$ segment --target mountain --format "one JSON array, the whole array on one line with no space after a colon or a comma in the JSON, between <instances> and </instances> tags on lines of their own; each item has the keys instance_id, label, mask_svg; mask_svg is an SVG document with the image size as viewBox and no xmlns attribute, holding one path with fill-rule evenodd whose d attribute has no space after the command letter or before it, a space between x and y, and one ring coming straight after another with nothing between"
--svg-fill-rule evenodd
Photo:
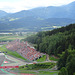
<instances>
[{"instance_id":1,"label":"mountain","mask_svg":"<svg viewBox=\"0 0 75 75\"><path fill-rule=\"evenodd\" d=\"M36 8L31 10L32 13L33 11L34 15L40 16L42 18L68 18L75 19L75 14L74 16L75 10L75 1L67 5L60 6L56 6L42 7Z\"/></svg>"},{"instance_id":2,"label":"mountain","mask_svg":"<svg viewBox=\"0 0 75 75\"><path fill-rule=\"evenodd\" d=\"M38 31L49 30L63 26L73 23L75 23L75 7L74 9L75 5L75 1L67 5L59 6L54 6L44 7L40 7L28 10L23 10L19 12L11 14L9 14L6 16L1 17L0 20L0 30L4 30L1 28L5 28L5 30L11 30L26 31Z\"/></svg>"},{"instance_id":3,"label":"mountain","mask_svg":"<svg viewBox=\"0 0 75 75\"><path fill-rule=\"evenodd\" d=\"M59 6L52 6L44 7L40 7L28 10L23 10L19 12L11 14L11 15L6 16L6 17L19 18L31 16L35 17L34 16L46 19L49 18L68 18L75 19L75 14L74 16L75 10L75 1L67 5Z\"/></svg>"},{"instance_id":4,"label":"mountain","mask_svg":"<svg viewBox=\"0 0 75 75\"><path fill-rule=\"evenodd\" d=\"M4 11L0 10L0 18L6 16L6 15L9 14Z\"/></svg>"},{"instance_id":5,"label":"mountain","mask_svg":"<svg viewBox=\"0 0 75 75\"><path fill-rule=\"evenodd\" d=\"M45 19L29 16L31 17L26 17L14 20L14 19L9 20L11 21L0 22L0 26L1 24L0 29L1 30L5 29L6 30L19 31L39 31L50 30L61 27L62 26L63 26L67 25L71 23L75 23L75 20L66 18L51 18Z\"/></svg>"}]
</instances>

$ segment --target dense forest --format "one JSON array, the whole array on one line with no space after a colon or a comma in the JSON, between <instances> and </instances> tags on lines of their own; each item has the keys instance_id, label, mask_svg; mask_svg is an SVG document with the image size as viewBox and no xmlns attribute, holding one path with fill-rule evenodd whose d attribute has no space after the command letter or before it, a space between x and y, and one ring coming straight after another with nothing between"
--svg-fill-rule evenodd
<instances>
[{"instance_id":1,"label":"dense forest","mask_svg":"<svg viewBox=\"0 0 75 75\"><path fill-rule=\"evenodd\" d=\"M26 40L29 42L34 43L32 44L37 44L37 47L36 47L38 51L46 53L50 55L52 54L58 56L58 54L60 54L64 51L70 47L73 49L75 49L75 34L74 36L75 32L75 24L71 24L68 26L64 27L56 29L55 29L51 31L40 32L35 35L33 35L27 38Z\"/></svg>"},{"instance_id":2,"label":"dense forest","mask_svg":"<svg viewBox=\"0 0 75 75\"><path fill-rule=\"evenodd\" d=\"M60 71L58 75L75 75L75 49L72 50L70 47L69 49L65 50L66 51L62 53L59 60L58 59L57 67L58 65L58 69L60 69Z\"/></svg>"},{"instance_id":3,"label":"dense forest","mask_svg":"<svg viewBox=\"0 0 75 75\"><path fill-rule=\"evenodd\" d=\"M59 57L59 60L57 64L58 68L59 69L60 69L59 75L74 75L75 69L75 24L71 24L65 27L60 28L52 30L53 31L48 31L40 32L35 35L33 35L29 37L26 39L25 40L32 43L38 45L36 47L37 51L38 51L49 54L50 55L54 55Z\"/></svg>"}]
</instances>

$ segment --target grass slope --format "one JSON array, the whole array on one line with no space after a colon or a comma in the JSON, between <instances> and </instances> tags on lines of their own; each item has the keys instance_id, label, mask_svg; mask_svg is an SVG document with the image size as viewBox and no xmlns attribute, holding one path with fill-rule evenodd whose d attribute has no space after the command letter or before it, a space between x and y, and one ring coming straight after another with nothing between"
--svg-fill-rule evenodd
<instances>
[{"instance_id":1,"label":"grass slope","mask_svg":"<svg viewBox=\"0 0 75 75\"><path fill-rule=\"evenodd\" d=\"M22 66L19 67L19 69L11 69L14 71L18 70L18 73L24 73L31 74L44 75L58 75L58 71L54 71L49 69L53 68L56 64L55 63L47 62L45 63L41 63L33 64L29 64ZM48 70L46 70L47 68Z\"/></svg>"},{"instance_id":2,"label":"grass slope","mask_svg":"<svg viewBox=\"0 0 75 75\"><path fill-rule=\"evenodd\" d=\"M22 70L18 73L24 73L29 74L42 75L58 75L59 71L37 71L39 72L32 71Z\"/></svg>"},{"instance_id":3,"label":"grass slope","mask_svg":"<svg viewBox=\"0 0 75 75\"><path fill-rule=\"evenodd\" d=\"M18 58L20 58L26 61L28 60L26 59L20 55L15 51L8 50L5 46L7 45L4 45L0 47L0 51L3 52L7 52L8 55L10 55L14 56Z\"/></svg>"},{"instance_id":4,"label":"grass slope","mask_svg":"<svg viewBox=\"0 0 75 75\"><path fill-rule=\"evenodd\" d=\"M46 55L43 55L41 58L37 59L37 62L42 62L46 60Z\"/></svg>"},{"instance_id":5,"label":"grass slope","mask_svg":"<svg viewBox=\"0 0 75 75\"><path fill-rule=\"evenodd\" d=\"M52 56L49 56L49 60L58 61L59 59Z\"/></svg>"},{"instance_id":6,"label":"grass slope","mask_svg":"<svg viewBox=\"0 0 75 75\"><path fill-rule=\"evenodd\" d=\"M46 69L50 69L56 65L55 63L47 62L46 63L42 63L32 64L28 64L24 66L20 66L19 69L22 70L33 70Z\"/></svg>"}]
</instances>

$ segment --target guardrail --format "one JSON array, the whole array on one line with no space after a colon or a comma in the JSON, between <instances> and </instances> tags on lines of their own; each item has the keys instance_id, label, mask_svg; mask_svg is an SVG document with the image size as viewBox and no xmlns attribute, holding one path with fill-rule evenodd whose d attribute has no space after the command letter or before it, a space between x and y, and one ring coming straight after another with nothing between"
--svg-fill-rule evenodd
<instances>
[{"instance_id":1,"label":"guardrail","mask_svg":"<svg viewBox=\"0 0 75 75\"><path fill-rule=\"evenodd\" d=\"M0 66L0 68L4 69L7 68L19 68L19 66Z\"/></svg>"}]
</instances>

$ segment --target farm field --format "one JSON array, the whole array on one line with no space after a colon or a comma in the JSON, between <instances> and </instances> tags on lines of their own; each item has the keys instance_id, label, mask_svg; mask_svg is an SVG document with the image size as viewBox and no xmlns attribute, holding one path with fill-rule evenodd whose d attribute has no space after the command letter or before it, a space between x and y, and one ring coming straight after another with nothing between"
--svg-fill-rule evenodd
<instances>
[{"instance_id":1,"label":"farm field","mask_svg":"<svg viewBox=\"0 0 75 75\"><path fill-rule=\"evenodd\" d=\"M0 41L11 41L17 39L21 39L19 40L26 38L26 36L19 36L13 35L15 36L12 35L10 36L0 36Z\"/></svg>"},{"instance_id":2,"label":"farm field","mask_svg":"<svg viewBox=\"0 0 75 75\"><path fill-rule=\"evenodd\" d=\"M17 33L13 34L14 33L10 34L1 34L0 37L0 42L3 41L12 41L17 39L21 39L19 40L23 39L27 38L27 37L32 35L37 33L35 32L25 32L20 34L19 32L16 34Z\"/></svg>"}]
</instances>

